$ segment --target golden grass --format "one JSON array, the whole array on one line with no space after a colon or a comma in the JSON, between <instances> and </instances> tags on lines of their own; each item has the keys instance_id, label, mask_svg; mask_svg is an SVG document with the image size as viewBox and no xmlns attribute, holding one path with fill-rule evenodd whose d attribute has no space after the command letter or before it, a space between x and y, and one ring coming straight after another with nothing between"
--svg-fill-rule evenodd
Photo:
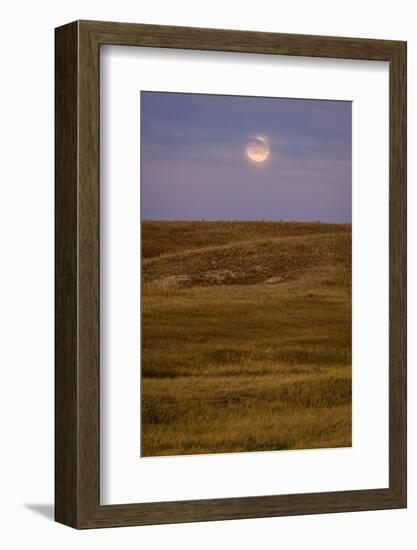
<instances>
[{"instance_id":1,"label":"golden grass","mask_svg":"<svg viewBox=\"0 0 417 550\"><path fill-rule=\"evenodd\" d=\"M142 456L333 447L351 446L351 226L314 223L264 222L142 222L143 255L142 272ZM162 283L172 276L187 276L186 287ZM266 284L267 279L278 276L283 280L277 284Z\"/></svg>"}]
</instances>

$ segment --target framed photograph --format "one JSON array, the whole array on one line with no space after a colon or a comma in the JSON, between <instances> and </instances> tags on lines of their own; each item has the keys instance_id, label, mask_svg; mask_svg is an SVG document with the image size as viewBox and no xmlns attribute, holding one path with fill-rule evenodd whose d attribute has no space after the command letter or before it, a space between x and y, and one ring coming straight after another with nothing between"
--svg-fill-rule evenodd
<instances>
[{"instance_id":1,"label":"framed photograph","mask_svg":"<svg viewBox=\"0 0 417 550\"><path fill-rule=\"evenodd\" d=\"M56 520L77 529L386 509L406 507L406 42L83 21L56 28Z\"/></svg>"}]
</instances>

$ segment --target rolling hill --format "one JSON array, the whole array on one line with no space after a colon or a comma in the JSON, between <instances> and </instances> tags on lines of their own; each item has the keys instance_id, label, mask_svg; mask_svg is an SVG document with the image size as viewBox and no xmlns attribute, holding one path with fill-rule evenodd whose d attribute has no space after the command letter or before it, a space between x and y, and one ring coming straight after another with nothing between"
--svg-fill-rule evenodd
<instances>
[{"instance_id":1,"label":"rolling hill","mask_svg":"<svg viewBox=\"0 0 417 550\"><path fill-rule=\"evenodd\" d=\"M142 224L142 428L141 451L142 456L351 446L351 226L346 224L281 222L190 222L146 221Z\"/></svg>"}]
</instances>

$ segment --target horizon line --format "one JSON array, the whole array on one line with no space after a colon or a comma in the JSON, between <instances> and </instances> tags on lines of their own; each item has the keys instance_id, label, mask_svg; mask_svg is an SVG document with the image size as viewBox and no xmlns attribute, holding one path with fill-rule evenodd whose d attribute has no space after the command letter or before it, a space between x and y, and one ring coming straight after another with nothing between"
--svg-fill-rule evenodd
<instances>
[{"instance_id":1,"label":"horizon line","mask_svg":"<svg viewBox=\"0 0 417 550\"><path fill-rule=\"evenodd\" d=\"M178 222L182 223L191 222L214 223L222 222L223 223L296 223L316 223L338 225L352 225L352 221L338 221L316 220L301 220L293 219L295 220L273 219L220 219L208 219L204 218L182 219L153 218L141 218L140 222Z\"/></svg>"}]
</instances>

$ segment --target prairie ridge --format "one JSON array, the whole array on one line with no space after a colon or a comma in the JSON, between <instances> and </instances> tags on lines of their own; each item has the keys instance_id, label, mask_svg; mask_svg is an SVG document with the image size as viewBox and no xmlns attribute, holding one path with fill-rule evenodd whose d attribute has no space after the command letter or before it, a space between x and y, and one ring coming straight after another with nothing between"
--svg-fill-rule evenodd
<instances>
[{"instance_id":1,"label":"prairie ridge","mask_svg":"<svg viewBox=\"0 0 417 550\"><path fill-rule=\"evenodd\" d=\"M267 222L143 221L142 226L142 375L141 455L146 456L335 447L351 446L351 225L313 222Z\"/></svg>"}]
</instances>

